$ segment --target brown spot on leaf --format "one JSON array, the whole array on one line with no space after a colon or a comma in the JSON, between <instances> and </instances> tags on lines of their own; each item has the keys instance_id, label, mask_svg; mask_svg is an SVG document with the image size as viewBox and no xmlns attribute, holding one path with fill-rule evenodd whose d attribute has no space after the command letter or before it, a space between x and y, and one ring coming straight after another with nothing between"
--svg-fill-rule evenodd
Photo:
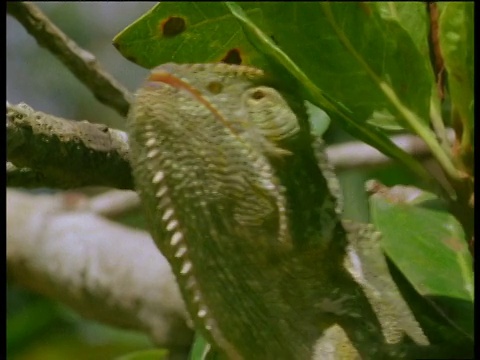
<instances>
[{"instance_id":1,"label":"brown spot on leaf","mask_svg":"<svg viewBox=\"0 0 480 360\"><path fill-rule=\"evenodd\" d=\"M240 53L241 52L237 49L232 49L228 51L228 52L225 56L221 61L221 62L229 64L234 64L239 65L242 63L242 59Z\"/></svg>"},{"instance_id":2,"label":"brown spot on leaf","mask_svg":"<svg viewBox=\"0 0 480 360\"><path fill-rule=\"evenodd\" d=\"M360 2L357 4L359 4L361 9L365 12L367 16L371 16L372 11L369 5L365 2Z\"/></svg>"},{"instance_id":3,"label":"brown spot on leaf","mask_svg":"<svg viewBox=\"0 0 480 360\"><path fill-rule=\"evenodd\" d=\"M444 239L444 244L448 247L455 252L459 252L462 251L463 247L462 240L458 239L460 238L450 237L452 238Z\"/></svg>"},{"instance_id":4,"label":"brown spot on leaf","mask_svg":"<svg viewBox=\"0 0 480 360\"><path fill-rule=\"evenodd\" d=\"M184 19L180 17L172 16L171 16L161 24L161 29L163 36L168 37L176 36L177 35L185 31L186 27L186 23Z\"/></svg>"},{"instance_id":5,"label":"brown spot on leaf","mask_svg":"<svg viewBox=\"0 0 480 360\"><path fill-rule=\"evenodd\" d=\"M275 39L274 35L270 35L270 37L274 44L278 46L279 44L277 40Z\"/></svg>"}]
</instances>

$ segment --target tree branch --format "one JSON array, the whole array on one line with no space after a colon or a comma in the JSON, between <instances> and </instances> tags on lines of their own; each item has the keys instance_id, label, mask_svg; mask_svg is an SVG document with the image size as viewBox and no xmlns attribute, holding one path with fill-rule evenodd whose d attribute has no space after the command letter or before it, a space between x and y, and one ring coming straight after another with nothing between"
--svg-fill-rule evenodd
<instances>
[{"instance_id":1,"label":"tree branch","mask_svg":"<svg viewBox=\"0 0 480 360\"><path fill-rule=\"evenodd\" d=\"M85 198L78 194L32 195L7 188L7 267L9 279L29 289L67 304L82 315L114 326L138 330L150 335L158 346L174 348L187 348L192 342L192 332L186 325L187 314L176 283L168 263L155 246L147 232L132 229L106 220L81 208Z\"/></svg>"},{"instance_id":2,"label":"tree branch","mask_svg":"<svg viewBox=\"0 0 480 360\"><path fill-rule=\"evenodd\" d=\"M68 37L49 20L36 5L28 2L7 2L7 12L18 20L31 35L35 38L39 45L46 48L60 60L80 81L86 85L98 100L102 103L114 109L124 117L128 112L132 96L127 90L102 68L93 54L81 48L72 40Z\"/></svg>"},{"instance_id":3,"label":"tree branch","mask_svg":"<svg viewBox=\"0 0 480 360\"><path fill-rule=\"evenodd\" d=\"M34 110L25 104L7 105L7 159L12 162L15 167L7 166L8 186L38 187L41 182L46 186L65 189L91 185L115 187L121 189L133 189L133 183L130 166L128 160L128 149L127 136L124 132L108 128L103 125L67 120Z\"/></svg>"},{"instance_id":4,"label":"tree branch","mask_svg":"<svg viewBox=\"0 0 480 360\"><path fill-rule=\"evenodd\" d=\"M126 133L97 124L67 120L34 110L25 104L11 105L7 103L7 159L13 163L7 165L7 185L31 188L48 187L66 189L84 186L106 186L121 189L133 189L133 181L128 157L129 149ZM368 166L377 166L388 163L390 159L368 145L360 142L350 142L328 146L326 151L329 159L337 171ZM400 135L392 137L393 142L408 153L421 157L430 155L428 148L420 138L410 135ZM454 132L450 128L448 132L449 138L453 142Z\"/></svg>"}]
</instances>

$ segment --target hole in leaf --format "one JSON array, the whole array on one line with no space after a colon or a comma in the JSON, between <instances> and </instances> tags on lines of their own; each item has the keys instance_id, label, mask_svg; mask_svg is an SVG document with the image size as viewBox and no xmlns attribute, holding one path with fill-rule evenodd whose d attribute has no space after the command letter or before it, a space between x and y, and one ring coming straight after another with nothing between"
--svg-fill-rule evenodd
<instances>
[{"instance_id":1,"label":"hole in leaf","mask_svg":"<svg viewBox=\"0 0 480 360\"><path fill-rule=\"evenodd\" d=\"M274 35L270 35L270 37L274 44L278 46L279 45L277 40L275 39Z\"/></svg>"},{"instance_id":2,"label":"hole in leaf","mask_svg":"<svg viewBox=\"0 0 480 360\"><path fill-rule=\"evenodd\" d=\"M186 23L184 19L180 17L171 16L162 24L162 32L164 36L168 37L175 36L185 31L186 27Z\"/></svg>"},{"instance_id":3,"label":"hole in leaf","mask_svg":"<svg viewBox=\"0 0 480 360\"><path fill-rule=\"evenodd\" d=\"M221 61L221 62L229 64L234 64L239 65L242 63L242 59L240 53L241 52L237 49L231 49L233 50L229 50L227 54L225 56Z\"/></svg>"},{"instance_id":4,"label":"hole in leaf","mask_svg":"<svg viewBox=\"0 0 480 360\"><path fill-rule=\"evenodd\" d=\"M222 91L223 87L223 85L219 82L212 82L207 85L207 90L211 92L213 94L218 94Z\"/></svg>"}]
</instances>

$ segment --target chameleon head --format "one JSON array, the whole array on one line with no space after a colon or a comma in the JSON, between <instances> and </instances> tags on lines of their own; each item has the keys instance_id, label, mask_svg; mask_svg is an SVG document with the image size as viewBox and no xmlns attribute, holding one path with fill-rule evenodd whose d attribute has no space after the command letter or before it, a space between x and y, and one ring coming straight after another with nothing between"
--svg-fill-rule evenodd
<instances>
[{"instance_id":1,"label":"chameleon head","mask_svg":"<svg viewBox=\"0 0 480 360\"><path fill-rule=\"evenodd\" d=\"M285 243L288 237L284 191L268 158L286 156L291 153L281 146L282 141L295 135L300 130L297 118L281 95L274 88L258 85L264 78L263 71L252 67L222 64L199 64L189 65L165 64L153 70L142 88L138 91L136 101L130 113L130 138L134 166L137 170L137 181L157 183L159 170L165 176L161 186L167 186L174 206L184 209L190 208L193 202L198 205L219 207L231 212L233 222L239 227L246 226L257 227L269 224L276 228L275 239Z\"/></svg>"},{"instance_id":2,"label":"chameleon head","mask_svg":"<svg viewBox=\"0 0 480 360\"><path fill-rule=\"evenodd\" d=\"M190 107L184 106L181 111L190 111L193 118L197 117L197 112L201 108L215 117L219 124L230 130L232 135L245 138L251 142L250 146L256 146L258 150L274 155L288 154L288 152L275 145L275 143L294 135L299 131L297 118L281 95L274 89L270 87L257 85L264 77L263 71L256 68L218 63L220 64L199 64L189 65L167 64L160 66L153 70L147 80L146 88L159 89L169 94L175 93L178 98L177 102L185 105L193 101L197 106Z\"/></svg>"}]
</instances>

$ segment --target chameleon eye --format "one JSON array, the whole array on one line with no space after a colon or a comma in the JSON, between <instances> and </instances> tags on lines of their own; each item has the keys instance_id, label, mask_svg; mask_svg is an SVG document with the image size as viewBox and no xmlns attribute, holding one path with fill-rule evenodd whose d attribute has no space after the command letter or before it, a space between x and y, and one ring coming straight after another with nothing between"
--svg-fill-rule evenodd
<instances>
[{"instance_id":1,"label":"chameleon eye","mask_svg":"<svg viewBox=\"0 0 480 360\"><path fill-rule=\"evenodd\" d=\"M256 125L255 130L268 140L275 143L283 140L296 134L300 129L298 122L297 117L280 94L275 89L265 86L259 86L247 90L244 95L244 104L247 111L249 121Z\"/></svg>"},{"instance_id":2,"label":"chameleon eye","mask_svg":"<svg viewBox=\"0 0 480 360\"><path fill-rule=\"evenodd\" d=\"M252 98L256 100L259 100L265 97L265 93L264 92L260 90L257 90L252 93Z\"/></svg>"},{"instance_id":3,"label":"chameleon eye","mask_svg":"<svg viewBox=\"0 0 480 360\"><path fill-rule=\"evenodd\" d=\"M223 85L219 82L210 82L207 86L207 90L213 94L219 94L223 89Z\"/></svg>"}]
</instances>

